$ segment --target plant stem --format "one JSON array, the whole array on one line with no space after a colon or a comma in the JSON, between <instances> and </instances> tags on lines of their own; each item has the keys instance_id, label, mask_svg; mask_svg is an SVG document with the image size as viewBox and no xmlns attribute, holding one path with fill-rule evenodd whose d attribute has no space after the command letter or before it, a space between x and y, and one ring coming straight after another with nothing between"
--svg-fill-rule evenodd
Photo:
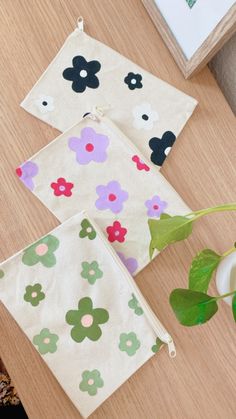
<instances>
[{"instance_id":1,"label":"plant stem","mask_svg":"<svg viewBox=\"0 0 236 419\"><path fill-rule=\"evenodd\" d=\"M234 294L236 294L236 290L233 291L228 293L227 293L223 295L217 296L219 297L214 297L215 300L223 299L224 298L230 296Z\"/></svg>"},{"instance_id":2,"label":"plant stem","mask_svg":"<svg viewBox=\"0 0 236 419\"><path fill-rule=\"evenodd\" d=\"M206 305L211 303L212 301L216 301L227 297L232 295L236 294L236 290L233 291L228 293L227 293L223 295L212 297L210 300L204 301L198 304L202 305Z\"/></svg>"},{"instance_id":3,"label":"plant stem","mask_svg":"<svg viewBox=\"0 0 236 419\"><path fill-rule=\"evenodd\" d=\"M224 258L232 253L236 251L236 247L234 246L233 248L229 249L229 250L222 254L221 258Z\"/></svg>"},{"instance_id":4,"label":"plant stem","mask_svg":"<svg viewBox=\"0 0 236 419\"><path fill-rule=\"evenodd\" d=\"M191 215L195 216L194 219L200 218L200 217L210 213L225 211L227 211L236 210L236 203L229 203L231 204L226 204L214 207L204 209L192 212L192 213L187 214L187 216L191 216Z\"/></svg>"}]
</instances>

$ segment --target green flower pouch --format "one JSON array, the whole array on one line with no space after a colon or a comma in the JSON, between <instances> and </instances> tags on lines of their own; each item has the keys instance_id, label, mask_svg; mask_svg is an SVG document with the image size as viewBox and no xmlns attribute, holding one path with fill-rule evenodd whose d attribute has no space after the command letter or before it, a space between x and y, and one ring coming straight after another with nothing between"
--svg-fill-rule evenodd
<instances>
[{"instance_id":1,"label":"green flower pouch","mask_svg":"<svg viewBox=\"0 0 236 419\"><path fill-rule=\"evenodd\" d=\"M20 179L55 215L62 222L84 209L90 213L104 233L106 237L132 275L136 274L150 262L149 250L150 236L148 225L148 219L159 219L164 212L174 215L189 213L189 209L178 194L159 171L149 163L112 121L95 109L78 123L62 134L17 169L17 173ZM84 262L82 276L92 284L100 279L101 271L95 260L93 264ZM84 220L80 234L80 238L87 237L93 240L94 234ZM54 258L53 253L48 256L42 256L44 265L52 263ZM156 139L157 150L161 150L161 143ZM37 260L39 256L31 256L31 263ZM57 244L50 241L49 246L53 249ZM95 273L90 274L90 270Z\"/></svg>"},{"instance_id":2,"label":"green flower pouch","mask_svg":"<svg viewBox=\"0 0 236 419\"><path fill-rule=\"evenodd\" d=\"M83 417L87 417L143 364L166 343L170 351L174 351L172 339L150 308L126 268L96 225L82 212L69 219L51 232L0 265L0 298L42 357Z\"/></svg>"}]
</instances>

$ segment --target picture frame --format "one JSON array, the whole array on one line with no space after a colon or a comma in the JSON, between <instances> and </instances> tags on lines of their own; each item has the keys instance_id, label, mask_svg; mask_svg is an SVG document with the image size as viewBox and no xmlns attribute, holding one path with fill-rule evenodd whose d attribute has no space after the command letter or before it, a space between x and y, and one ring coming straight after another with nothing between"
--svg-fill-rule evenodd
<instances>
[{"instance_id":1,"label":"picture frame","mask_svg":"<svg viewBox=\"0 0 236 419\"><path fill-rule=\"evenodd\" d=\"M216 16L216 9L213 10L213 18L209 12L211 7L213 7L213 0L208 0L208 4L203 0L167 0L142 0L143 4L172 55L183 74L186 80L202 69L233 34L236 30L236 1L230 0L226 0L226 3L219 3L219 7L217 10L218 15ZM198 40L198 31L196 31L197 25L207 36L203 38L204 33L199 34ZM207 16L211 16L209 26L207 22ZM207 6L207 10L198 10ZM214 20L219 22L214 27ZM187 33L188 25L191 30ZM227 1L229 6L227 9ZM192 23L195 23L191 28Z\"/></svg>"}]
</instances>

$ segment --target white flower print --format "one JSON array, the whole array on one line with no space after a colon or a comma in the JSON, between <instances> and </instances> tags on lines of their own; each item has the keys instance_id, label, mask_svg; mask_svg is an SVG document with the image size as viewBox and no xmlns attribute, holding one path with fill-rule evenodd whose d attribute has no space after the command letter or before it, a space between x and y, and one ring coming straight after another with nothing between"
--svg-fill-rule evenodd
<instances>
[{"instance_id":1,"label":"white flower print","mask_svg":"<svg viewBox=\"0 0 236 419\"><path fill-rule=\"evenodd\" d=\"M39 111L43 114L50 112L54 110L54 101L53 97L44 95L41 95L35 102L36 106L37 106Z\"/></svg>"},{"instance_id":2,"label":"white flower print","mask_svg":"<svg viewBox=\"0 0 236 419\"><path fill-rule=\"evenodd\" d=\"M140 129L151 130L153 127L154 122L158 121L159 119L158 113L152 109L151 105L148 103L141 103L141 104L134 107L132 112L133 114L134 119L133 121L133 125L136 129Z\"/></svg>"}]
</instances>

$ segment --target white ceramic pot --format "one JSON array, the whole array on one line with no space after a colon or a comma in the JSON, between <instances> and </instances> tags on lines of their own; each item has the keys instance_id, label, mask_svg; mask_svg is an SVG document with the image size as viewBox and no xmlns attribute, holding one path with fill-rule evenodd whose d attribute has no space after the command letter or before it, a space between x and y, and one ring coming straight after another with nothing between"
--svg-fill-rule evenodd
<instances>
[{"instance_id":1,"label":"white ceramic pot","mask_svg":"<svg viewBox=\"0 0 236 419\"><path fill-rule=\"evenodd\" d=\"M217 289L220 295L230 292L234 291L236 288L236 252L234 252L223 259L220 263L217 269L216 274L216 283ZM232 303L232 296L224 298L224 301L227 302L230 306Z\"/></svg>"}]
</instances>

